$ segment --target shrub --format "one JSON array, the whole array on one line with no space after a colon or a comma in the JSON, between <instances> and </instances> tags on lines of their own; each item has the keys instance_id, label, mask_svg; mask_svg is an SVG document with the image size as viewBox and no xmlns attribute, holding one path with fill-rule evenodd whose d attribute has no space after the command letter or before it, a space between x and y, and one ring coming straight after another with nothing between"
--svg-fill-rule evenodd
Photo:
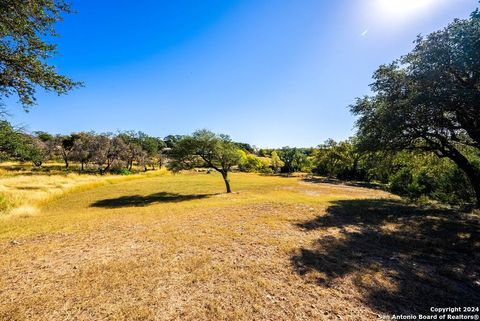
<instances>
[{"instance_id":1,"label":"shrub","mask_svg":"<svg viewBox=\"0 0 480 321\"><path fill-rule=\"evenodd\" d=\"M409 186L412 182L413 180L412 175L410 169L406 168L403 168L390 177L389 183L390 189L392 192L400 195L407 195L408 193Z\"/></svg>"},{"instance_id":2,"label":"shrub","mask_svg":"<svg viewBox=\"0 0 480 321\"><path fill-rule=\"evenodd\" d=\"M427 198L454 205L474 202L475 194L465 174L452 162L448 160L442 160L427 166L419 166L413 162L393 173L389 179L389 185L392 192L416 201Z\"/></svg>"},{"instance_id":3,"label":"shrub","mask_svg":"<svg viewBox=\"0 0 480 321\"><path fill-rule=\"evenodd\" d=\"M131 175L132 173L131 171L125 168L119 168L121 169L116 168L111 170L111 173L119 175Z\"/></svg>"},{"instance_id":4,"label":"shrub","mask_svg":"<svg viewBox=\"0 0 480 321\"><path fill-rule=\"evenodd\" d=\"M475 194L472 187L463 171L458 168L455 164L449 162L448 166L436 177L437 184L431 194L431 197L445 203L452 204L473 203L475 200Z\"/></svg>"}]
</instances>

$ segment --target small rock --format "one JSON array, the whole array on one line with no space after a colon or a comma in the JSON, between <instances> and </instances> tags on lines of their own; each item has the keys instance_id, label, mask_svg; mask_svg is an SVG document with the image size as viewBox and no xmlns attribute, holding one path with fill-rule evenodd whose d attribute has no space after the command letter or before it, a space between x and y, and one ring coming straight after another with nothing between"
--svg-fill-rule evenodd
<instances>
[{"instance_id":1,"label":"small rock","mask_svg":"<svg viewBox=\"0 0 480 321\"><path fill-rule=\"evenodd\" d=\"M18 245L21 243L19 241L15 240L11 240L10 243L12 245Z\"/></svg>"}]
</instances>

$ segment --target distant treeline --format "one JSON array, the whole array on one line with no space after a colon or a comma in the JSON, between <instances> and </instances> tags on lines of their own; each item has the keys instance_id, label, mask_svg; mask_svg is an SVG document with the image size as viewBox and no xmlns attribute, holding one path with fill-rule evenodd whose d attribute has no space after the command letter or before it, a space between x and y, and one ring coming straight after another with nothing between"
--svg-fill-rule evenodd
<instances>
[{"instance_id":1,"label":"distant treeline","mask_svg":"<svg viewBox=\"0 0 480 321\"><path fill-rule=\"evenodd\" d=\"M240 157L236 167L238 171L272 174L302 172L348 181L376 182L382 184L393 192L415 200L426 198L452 204L473 203L475 199L475 193L468 179L455 163L446 158L438 158L433 152L413 151L387 152L377 151L373 152L361 150L356 137L348 140L337 142L331 139L313 148L303 148L285 147L278 149L260 149L245 143L232 142L239 150ZM153 169L161 167L169 163L170 155L185 136L179 135L170 135L163 138L154 137L141 132L127 131L114 134L110 133L79 132L68 135L54 135L44 132L29 133L15 128L5 120L0 122L0 159L4 161L11 160L23 162L30 162L35 166L41 166L47 161L59 161L64 163L65 169L72 170L71 163L79 164L78 170L103 174L107 172L128 174L133 171Z\"/></svg>"},{"instance_id":2,"label":"distant treeline","mask_svg":"<svg viewBox=\"0 0 480 321\"><path fill-rule=\"evenodd\" d=\"M319 145L315 148L291 148L287 147L277 150L267 149L261 149L257 152L259 156L264 157L274 154L278 155L282 163L279 171L287 173L298 171L307 172L326 177L349 181L377 182L395 193L413 200L431 199L450 204L471 204L476 202L475 192L471 183L463 171L451 160L447 158L439 158L434 152L417 150L389 151L366 151L358 142L358 138L352 138L348 140L337 142L331 139ZM480 157L474 153L470 153L474 163L480 164Z\"/></svg>"}]
</instances>

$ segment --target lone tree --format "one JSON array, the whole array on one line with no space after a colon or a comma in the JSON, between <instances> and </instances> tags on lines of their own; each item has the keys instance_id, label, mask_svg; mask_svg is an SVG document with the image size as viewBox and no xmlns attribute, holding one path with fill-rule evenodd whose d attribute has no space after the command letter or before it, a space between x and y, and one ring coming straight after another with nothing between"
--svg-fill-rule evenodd
<instances>
[{"instance_id":1,"label":"lone tree","mask_svg":"<svg viewBox=\"0 0 480 321\"><path fill-rule=\"evenodd\" d=\"M241 156L237 147L227 135L218 135L206 130L198 130L190 136L185 136L178 140L173 146L169 154L170 161L168 167L175 172L185 169L191 169L195 167L205 166L212 168L221 173L225 183L227 193L231 193L231 189L228 174L234 166L239 164Z\"/></svg>"},{"instance_id":2,"label":"lone tree","mask_svg":"<svg viewBox=\"0 0 480 321\"><path fill-rule=\"evenodd\" d=\"M65 164L65 169L69 169L70 162L71 158L71 154L74 152L75 143L78 138L78 135L74 134L64 136L60 135L59 134L56 138L59 151Z\"/></svg>"},{"instance_id":3,"label":"lone tree","mask_svg":"<svg viewBox=\"0 0 480 321\"><path fill-rule=\"evenodd\" d=\"M391 64L382 66L374 73L374 82L371 86L374 96L358 99L351 109L354 114L360 116L357 122L360 146L367 150L376 150L380 149L393 150L412 149L430 151L443 158L450 158L465 173L471 183L476 194L477 204L480 204L480 170L477 159L480 155L480 14L477 8L471 15L469 19L455 20L444 29L433 33L424 38L419 36L416 41L414 50Z\"/></svg>"},{"instance_id":4,"label":"lone tree","mask_svg":"<svg viewBox=\"0 0 480 321\"><path fill-rule=\"evenodd\" d=\"M57 35L54 28L56 22L62 20L62 14L71 12L69 5L64 0L30 0L26 1L12 0L0 0L0 105L2 105L2 97L17 96L20 102L26 110L35 103L35 91L37 87L41 87L49 91L53 91L60 95L81 84L57 73L54 67L45 62L56 53L56 45L43 40Z\"/></svg>"}]
</instances>

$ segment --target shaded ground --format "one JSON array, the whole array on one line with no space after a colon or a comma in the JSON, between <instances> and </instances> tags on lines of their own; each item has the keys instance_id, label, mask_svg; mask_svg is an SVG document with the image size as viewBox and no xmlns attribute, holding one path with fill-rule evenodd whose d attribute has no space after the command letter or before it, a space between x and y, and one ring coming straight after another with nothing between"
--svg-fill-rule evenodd
<instances>
[{"instance_id":1,"label":"shaded ground","mask_svg":"<svg viewBox=\"0 0 480 321\"><path fill-rule=\"evenodd\" d=\"M49 205L37 216L0 221L0 320L309 320L376 320L378 313L418 311L429 303L474 303L478 298L478 218L451 212L414 209L398 202L395 197L382 191L341 185L309 183L299 178L286 178L241 174L232 175L233 194L223 194L223 181L218 174L197 174L156 177L114 184L69 195Z\"/></svg>"},{"instance_id":2,"label":"shaded ground","mask_svg":"<svg viewBox=\"0 0 480 321\"><path fill-rule=\"evenodd\" d=\"M319 230L325 233L308 247L302 247L291 259L296 272L303 276L313 273L315 282L320 287L330 287L344 283L348 279L361 296L363 302L375 310L388 314L428 313L430 307L467 306L477 306L480 301L480 222L478 217L444 210L421 209L404 205L400 201L388 200L341 200L328 207L325 214L298 224L298 227L305 231Z\"/></svg>"},{"instance_id":3,"label":"shaded ground","mask_svg":"<svg viewBox=\"0 0 480 321\"><path fill-rule=\"evenodd\" d=\"M317 176L308 176L303 178L304 181L309 183L326 184L347 185L345 186L363 187L373 189L383 189L382 185L374 183L358 181L346 181L333 178Z\"/></svg>"},{"instance_id":4,"label":"shaded ground","mask_svg":"<svg viewBox=\"0 0 480 321\"><path fill-rule=\"evenodd\" d=\"M176 193L160 192L144 196L139 195L123 196L115 198L109 199L105 199L99 200L90 205L93 207L110 208L132 207L147 206L153 203L172 202L178 202L206 198L212 195L206 194L195 194L183 195Z\"/></svg>"}]
</instances>

